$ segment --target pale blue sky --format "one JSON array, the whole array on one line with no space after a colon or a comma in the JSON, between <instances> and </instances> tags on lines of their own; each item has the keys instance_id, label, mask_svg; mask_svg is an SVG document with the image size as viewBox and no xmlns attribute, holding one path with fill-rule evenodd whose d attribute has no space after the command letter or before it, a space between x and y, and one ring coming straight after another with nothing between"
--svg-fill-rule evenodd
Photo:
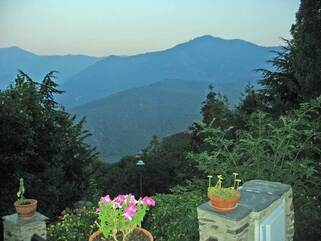
<instances>
[{"instance_id":1,"label":"pale blue sky","mask_svg":"<svg viewBox=\"0 0 321 241\"><path fill-rule=\"evenodd\" d=\"M219 37L230 39L238 38L250 41L264 46L281 45L280 37L290 38L289 31L291 24L295 22L295 14L299 6L299 0L0 0L0 47L18 46L38 54L84 54L100 56L114 54L133 54L165 49L199 36L208 34Z\"/></svg>"}]
</instances>

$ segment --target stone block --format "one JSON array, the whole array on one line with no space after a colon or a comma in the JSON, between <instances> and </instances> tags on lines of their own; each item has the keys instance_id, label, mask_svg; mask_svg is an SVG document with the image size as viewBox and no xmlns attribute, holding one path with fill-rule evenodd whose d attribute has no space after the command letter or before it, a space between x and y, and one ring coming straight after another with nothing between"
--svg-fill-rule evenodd
<instances>
[{"instance_id":1,"label":"stone block","mask_svg":"<svg viewBox=\"0 0 321 241\"><path fill-rule=\"evenodd\" d=\"M36 212L34 216L29 220L25 220L21 219L15 214L10 215L2 217L3 223L4 237L4 241L30 241L32 236L36 234L45 239L46 239L46 220L48 220L48 218L41 214L37 212Z\"/></svg>"}]
</instances>

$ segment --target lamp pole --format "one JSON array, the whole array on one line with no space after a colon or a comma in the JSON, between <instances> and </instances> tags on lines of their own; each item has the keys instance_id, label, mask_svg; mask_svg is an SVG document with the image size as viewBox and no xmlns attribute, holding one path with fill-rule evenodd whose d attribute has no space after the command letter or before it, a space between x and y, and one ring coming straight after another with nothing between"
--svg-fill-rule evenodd
<instances>
[{"instance_id":1,"label":"lamp pole","mask_svg":"<svg viewBox=\"0 0 321 241\"><path fill-rule=\"evenodd\" d=\"M145 164L143 160L139 159L136 164L137 168L138 166L140 177L140 197L144 196L143 195L142 190L142 174L143 168Z\"/></svg>"}]
</instances>

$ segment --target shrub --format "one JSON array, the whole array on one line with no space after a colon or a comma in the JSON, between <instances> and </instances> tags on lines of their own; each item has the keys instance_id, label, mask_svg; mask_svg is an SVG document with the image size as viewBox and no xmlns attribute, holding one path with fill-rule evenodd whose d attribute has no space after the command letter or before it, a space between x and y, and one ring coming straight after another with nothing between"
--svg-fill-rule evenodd
<instances>
[{"instance_id":1,"label":"shrub","mask_svg":"<svg viewBox=\"0 0 321 241\"><path fill-rule=\"evenodd\" d=\"M202 187L195 186L191 188L178 187L174 188L172 194L158 194L153 197L157 203L156 207L152 208L145 221L144 225L152 234L156 240L161 241L198 241L199 239L197 215L197 207L206 200L206 183Z\"/></svg>"},{"instance_id":2,"label":"shrub","mask_svg":"<svg viewBox=\"0 0 321 241\"><path fill-rule=\"evenodd\" d=\"M84 210L78 210L76 213L68 212L61 217L58 221L52 224L47 227L47 239L50 241L88 241L90 234L99 229L95 222L97 219L97 215L94 209L87 210L83 209Z\"/></svg>"}]
</instances>

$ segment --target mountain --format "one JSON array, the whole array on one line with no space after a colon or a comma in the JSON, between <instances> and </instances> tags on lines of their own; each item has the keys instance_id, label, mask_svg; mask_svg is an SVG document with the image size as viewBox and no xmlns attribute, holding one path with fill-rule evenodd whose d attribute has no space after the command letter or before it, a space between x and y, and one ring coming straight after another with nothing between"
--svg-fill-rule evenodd
<instances>
[{"instance_id":1,"label":"mountain","mask_svg":"<svg viewBox=\"0 0 321 241\"><path fill-rule=\"evenodd\" d=\"M142 86L166 79L189 79L219 83L234 83L239 86L244 87L246 83L250 81L254 84L259 75L254 70L258 68L266 68L271 67L265 62L274 56L273 50L279 50L279 47L263 47L241 40L227 40L210 36L202 36L181 44L167 50L142 54L131 56L110 56L103 59L90 66L64 82L61 88L69 93L59 100L67 106L77 106L91 101L96 100L126 89ZM238 96L242 88L234 94Z\"/></svg>"},{"instance_id":2,"label":"mountain","mask_svg":"<svg viewBox=\"0 0 321 241\"><path fill-rule=\"evenodd\" d=\"M102 58L86 56L84 55L66 55L58 56L60 55L44 56L36 55L32 53L17 47L10 47L8 48L0 48L0 88L4 88L15 79L16 74L18 69L22 70L35 80L41 80L44 75L51 70L55 70L59 71L58 77L59 83L63 80L67 79L74 75L78 72L93 64Z\"/></svg>"},{"instance_id":3,"label":"mountain","mask_svg":"<svg viewBox=\"0 0 321 241\"><path fill-rule=\"evenodd\" d=\"M111 96L77 107L71 110L79 118L86 116L87 121L86 126L93 135L89 139L89 143L97 147L97 150L101 153L101 157L109 161L114 161L124 155L136 153L147 145L154 134L160 137L162 137L186 130L187 127L191 125L194 120L200 119L200 106L208 91L209 82L191 81L168 79L145 86L135 88L120 92ZM226 84L225 88L229 88Z\"/></svg>"}]
</instances>

